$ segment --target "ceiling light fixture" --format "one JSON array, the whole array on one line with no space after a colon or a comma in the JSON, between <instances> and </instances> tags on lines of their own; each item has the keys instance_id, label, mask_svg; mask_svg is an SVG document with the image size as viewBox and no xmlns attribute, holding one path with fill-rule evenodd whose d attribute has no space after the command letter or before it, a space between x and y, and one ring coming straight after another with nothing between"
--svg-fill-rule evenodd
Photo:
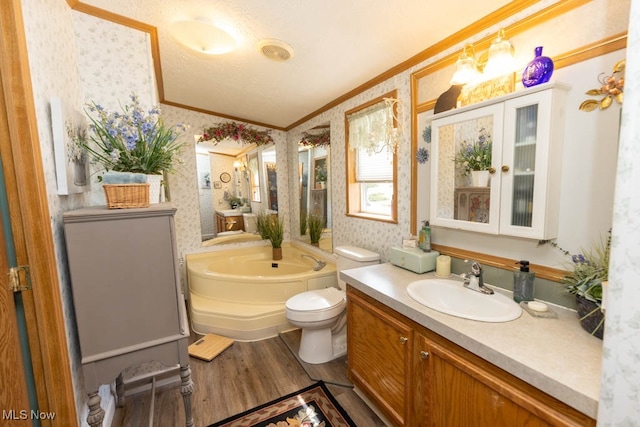
<instances>
[{"instance_id":1,"label":"ceiling light fixture","mask_svg":"<svg viewBox=\"0 0 640 427\"><path fill-rule=\"evenodd\" d=\"M293 57L294 51L292 47L288 44L280 40L274 39L263 39L258 43L257 47L260 52L266 57L273 60L278 61L284 61L288 60Z\"/></svg>"},{"instance_id":2,"label":"ceiling light fixture","mask_svg":"<svg viewBox=\"0 0 640 427\"><path fill-rule=\"evenodd\" d=\"M467 43L464 48L455 65L455 70L450 83L454 85L476 84L484 80L489 80L513 71L514 65L514 49L510 42L505 38L505 29L500 29L497 36L492 42L487 52L484 52L477 60L475 53L473 44Z\"/></svg>"},{"instance_id":3,"label":"ceiling light fixture","mask_svg":"<svg viewBox=\"0 0 640 427\"><path fill-rule=\"evenodd\" d=\"M236 47L236 41L229 33L215 25L202 18L198 18L194 20L174 22L171 26L171 33L180 43L193 50L201 53L215 55L224 54L233 51Z\"/></svg>"}]
</instances>

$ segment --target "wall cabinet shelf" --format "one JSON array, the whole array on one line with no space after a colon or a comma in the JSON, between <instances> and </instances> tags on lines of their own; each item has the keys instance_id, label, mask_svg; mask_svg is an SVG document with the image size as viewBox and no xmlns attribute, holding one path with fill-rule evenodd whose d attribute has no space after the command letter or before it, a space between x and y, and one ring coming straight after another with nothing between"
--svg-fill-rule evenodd
<instances>
[{"instance_id":1,"label":"wall cabinet shelf","mask_svg":"<svg viewBox=\"0 0 640 427\"><path fill-rule=\"evenodd\" d=\"M394 426L432 427L451 426L532 427L545 426L596 426L594 420L468 351L409 319L348 285L347 293L348 375L353 382Z\"/></svg>"},{"instance_id":2,"label":"wall cabinet shelf","mask_svg":"<svg viewBox=\"0 0 640 427\"><path fill-rule=\"evenodd\" d=\"M557 83L549 83L470 106L434 115L431 123L433 139L432 150L430 220L432 225L493 234L497 234L536 239L549 239L557 236L560 188L558 184L561 166L564 112L567 86ZM471 186L470 177L464 174L464 169L452 159L467 146L480 145L484 135L491 144L491 164L488 194L475 209L486 210L482 215L469 215L468 209L459 209L461 189Z\"/></svg>"},{"instance_id":3,"label":"wall cabinet shelf","mask_svg":"<svg viewBox=\"0 0 640 427\"><path fill-rule=\"evenodd\" d=\"M90 426L101 426L104 412L100 407L100 398L97 394L98 386L116 381L117 403L122 406L124 400L123 371L128 368L153 361L169 366L179 365L187 426L193 426L190 397L193 387L190 375L188 348L189 328L186 315L185 302L181 291L178 271L174 218L176 209L165 203L142 209L108 209L101 207L87 208L66 212L63 217L76 320L86 389L89 394L89 415L87 421Z\"/></svg>"}]
</instances>

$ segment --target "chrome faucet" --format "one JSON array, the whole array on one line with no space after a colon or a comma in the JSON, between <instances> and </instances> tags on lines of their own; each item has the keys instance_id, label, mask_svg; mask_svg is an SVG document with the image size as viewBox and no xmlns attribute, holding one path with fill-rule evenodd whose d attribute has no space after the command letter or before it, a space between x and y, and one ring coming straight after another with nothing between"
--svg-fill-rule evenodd
<instances>
[{"instance_id":1,"label":"chrome faucet","mask_svg":"<svg viewBox=\"0 0 640 427\"><path fill-rule=\"evenodd\" d=\"M471 260L467 260L464 262L472 262L471 267L471 272L462 274L461 276L464 280L464 287L487 295L494 294L493 290L485 286L483 282L483 270L480 264L476 261Z\"/></svg>"},{"instance_id":2,"label":"chrome faucet","mask_svg":"<svg viewBox=\"0 0 640 427\"><path fill-rule=\"evenodd\" d=\"M318 271L325 267L326 266L326 262L319 260L316 259L310 255L304 254L302 254L301 257L306 257L311 258L314 262L315 260L316 264L313 268L314 271Z\"/></svg>"}]
</instances>

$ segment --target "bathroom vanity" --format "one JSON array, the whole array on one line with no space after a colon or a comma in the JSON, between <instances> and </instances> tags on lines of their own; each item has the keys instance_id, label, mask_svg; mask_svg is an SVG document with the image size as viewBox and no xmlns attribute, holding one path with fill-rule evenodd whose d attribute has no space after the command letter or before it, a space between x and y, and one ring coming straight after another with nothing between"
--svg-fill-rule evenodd
<instances>
[{"instance_id":1,"label":"bathroom vanity","mask_svg":"<svg viewBox=\"0 0 640 427\"><path fill-rule=\"evenodd\" d=\"M582 330L574 312L555 307L558 319L536 318L525 312L513 322L489 323L464 319L444 314L421 305L407 295L406 288L410 282L434 277L432 273L418 275L389 263L343 271L340 277L347 282L348 342L348 366L350 378L358 389L394 426L436 426L459 425L500 426L595 426L599 391L602 342ZM579 361L570 355L580 355Z\"/></svg>"},{"instance_id":2,"label":"bathroom vanity","mask_svg":"<svg viewBox=\"0 0 640 427\"><path fill-rule=\"evenodd\" d=\"M218 233L228 231L244 231L244 221L243 216L241 211L237 210L215 210L216 232Z\"/></svg>"},{"instance_id":3,"label":"bathroom vanity","mask_svg":"<svg viewBox=\"0 0 640 427\"><path fill-rule=\"evenodd\" d=\"M139 209L107 209L103 207L92 207L66 212L63 217L69 267L85 384L89 397L88 401L89 411L87 422L92 427L101 426L104 414L97 391L99 386L116 381L117 403L120 407L124 401L124 385L122 373L125 369L154 361L180 370L181 391L184 401L187 427L193 426L190 397L193 387L190 374L188 348L189 329L184 300L179 281L174 220L176 209L166 202ZM153 383L152 394L156 391L153 372L146 377Z\"/></svg>"}]
</instances>

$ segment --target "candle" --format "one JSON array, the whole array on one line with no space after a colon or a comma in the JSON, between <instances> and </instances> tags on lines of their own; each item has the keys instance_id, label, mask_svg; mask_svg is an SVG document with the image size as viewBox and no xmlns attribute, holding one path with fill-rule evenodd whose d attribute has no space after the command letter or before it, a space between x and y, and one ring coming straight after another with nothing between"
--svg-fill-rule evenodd
<instances>
[{"instance_id":1,"label":"candle","mask_svg":"<svg viewBox=\"0 0 640 427\"><path fill-rule=\"evenodd\" d=\"M436 258L436 275L440 277L449 277L451 274L451 256L441 255Z\"/></svg>"}]
</instances>

